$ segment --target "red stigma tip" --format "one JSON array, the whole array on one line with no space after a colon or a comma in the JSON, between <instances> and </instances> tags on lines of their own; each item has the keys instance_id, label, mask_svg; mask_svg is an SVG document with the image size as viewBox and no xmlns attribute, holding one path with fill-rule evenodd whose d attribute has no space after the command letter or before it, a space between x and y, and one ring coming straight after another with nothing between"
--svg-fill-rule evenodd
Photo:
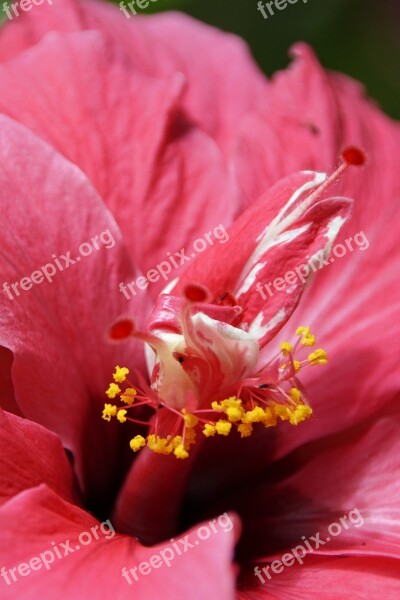
<instances>
[{"instance_id":1,"label":"red stigma tip","mask_svg":"<svg viewBox=\"0 0 400 600\"><path fill-rule=\"evenodd\" d=\"M362 166L367 162L367 158L364 152L360 149L354 146L350 146L344 149L341 156L345 163L349 165L358 166Z\"/></svg>"},{"instance_id":2,"label":"red stigma tip","mask_svg":"<svg viewBox=\"0 0 400 600\"><path fill-rule=\"evenodd\" d=\"M121 341L129 337L133 333L135 329L134 323L131 319L125 318L127 319L121 319L115 322L111 327L108 333L108 336L111 341Z\"/></svg>"},{"instance_id":3,"label":"red stigma tip","mask_svg":"<svg viewBox=\"0 0 400 600\"><path fill-rule=\"evenodd\" d=\"M210 295L208 289L200 284L193 283L185 286L184 291L184 295L188 301L193 302L201 302L199 303L205 302L209 299Z\"/></svg>"}]
</instances>

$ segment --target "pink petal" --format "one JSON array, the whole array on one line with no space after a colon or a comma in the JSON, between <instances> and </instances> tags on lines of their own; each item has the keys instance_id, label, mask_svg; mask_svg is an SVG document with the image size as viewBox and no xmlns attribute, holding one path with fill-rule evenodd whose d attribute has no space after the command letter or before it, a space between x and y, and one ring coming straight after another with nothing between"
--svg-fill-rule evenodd
<instances>
[{"instance_id":1,"label":"pink petal","mask_svg":"<svg viewBox=\"0 0 400 600\"><path fill-rule=\"evenodd\" d=\"M143 273L164 261L163 275L157 274L158 282L149 286L152 293L165 286L166 279L175 277L176 266L181 266L182 258L176 252L191 245L198 237L202 237L219 223L231 221L237 208L237 203L218 149L210 138L190 124L182 114L183 75L175 72L158 79L141 74L122 50L98 33L90 31L64 36L53 34L36 46L0 67L0 84L4 92L0 101L0 110L28 127L83 170L112 211L119 225L131 254ZM134 282L128 296L134 300L143 291ZM30 93L33 86L36 92L34 102ZM68 93L64 91L68 80ZM172 253L172 261L166 253Z\"/></svg>"},{"instance_id":2,"label":"pink petal","mask_svg":"<svg viewBox=\"0 0 400 600\"><path fill-rule=\"evenodd\" d=\"M400 423L399 414L400 404L397 402L377 420L370 419L369 424L333 437L315 442L298 451L289 459L280 463L281 482L272 487L261 480L257 483L251 498L247 495L233 505L244 520L246 537L243 541L242 552L247 554L277 556L303 542L301 537L309 538L319 532L322 543L311 541L312 550L318 554L346 554L400 558L400 509L398 500L400 492ZM289 475L295 466L295 474Z\"/></svg>"},{"instance_id":3,"label":"pink petal","mask_svg":"<svg viewBox=\"0 0 400 600\"><path fill-rule=\"evenodd\" d=\"M233 146L238 122L247 112L262 110L265 104L268 86L265 78L256 65L243 41L235 36L229 35L180 13L169 13L147 17L124 15L119 8L103 2L87 2L77 3L66 0L58 0L50 6L43 4L39 11L24 13L22 18L6 27L0 38L0 60L9 59L38 41L50 30L63 32L93 29L101 31L125 50L133 61L136 68L149 75L159 77L170 77L178 72L184 74L187 85L182 108L194 122L198 123L203 130L214 138L224 150L229 151Z\"/></svg>"},{"instance_id":4,"label":"pink petal","mask_svg":"<svg viewBox=\"0 0 400 600\"><path fill-rule=\"evenodd\" d=\"M312 172L300 172L292 175L276 183L261 199L236 220L229 232L229 239L222 245L213 246L187 268L172 292L179 293L191 282L207 286L214 298L221 297L228 292L234 295L243 309L242 326L256 337L263 346L281 329L296 307L302 294L306 280L301 281L298 277L289 290L286 286L271 298L257 290L266 281L292 271L301 265L309 263L309 257L321 253L326 258L338 232L348 216L351 203L346 199L332 199L306 204L314 190L318 193L318 187L324 180L324 175Z\"/></svg>"},{"instance_id":5,"label":"pink petal","mask_svg":"<svg viewBox=\"0 0 400 600\"><path fill-rule=\"evenodd\" d=\"M2 115L0 140L1 200L5 218L1 243L2 280L10 285L7 293L4 288L0 297L1 343L15 354L12 371L16 401L24 416L40 423L59 435L65 447L74 453L81 482L85 475L91 479L90 487L106 486L101 496L104 500L110 492L110 483L117 475L115 460L120 444L125 444L119 430L101 420L101 410L105 398L104 394L115 365L120 362L134 362L134 367L141 368L143 359L142 349L135 345L116 347L108 344L104 336L111 323L123 312L127 312L127 303L118 290L119 281L135 273L128 258L115 222L87 180L80 171L21 126ZM37 284L24 282L32 287L23 291L19 282L15 294L10 286L50 263L55 277L51 283L45 279ZM82 258L82 263L68 264L61 256L70 254L74 261L81 243L90 243L92 254ZM145 297L144 293L132 308L139 322L143 317ZM95 251L91 241L96 235L99 250Z\"/></svg>"},{"instance_id":6,"label":"pink petal","mask_svg":"<svg viewBox=\"0 0 400 600\"><path fill-rule=\"evenodd\" d=\"M4 62L14 57L19 53L29 48L35 44L50 31L54 30L62 32L67 32L81 29L82 23L81 7L79 3L74 0L59 0L50 2L50 0L45 0L38 10L33 10L26 12L20 11L19 16L11 21L7 20L2 23L2 27L0 33L0 62Z\"/></svg>"},{"instance_id":7,"label":"pink petal","mask_svg":"<svg viewBox=\"0 0 400 600\"><path fill-rule=\"evenodd\" d=\"M395 600L400 594L400 583L398 578L399 566L398 561L388 559L348 557L312 557L303 565L296 564L285 568L279 574L272 573L270 580L260 572L265 582L261 582L254 574L249 572L245 580L240 586L238 597L241 600L304 600L316 599L333 600L342 600L347 597L359 600L375 600L380 596ZM260 561L260 569L265 565ZM276 568L280 570L278 564Z\"/></svg>"},{"instance_id":8,"label":"pink petal","mask_svg":"<svg viewBox=\"0 0 400 600\"><path fill-rule=\"evenodd\" d=\"M151 75L164 76L178 71L183 73L187 81L187 86L183 106L188 115L219 143L227 151L231 150L235 139L238 122L248 112L262 110L265 105L268 91L267 81L256 65L243 41L232 34L227 34L178 12L169 12L148 17L128 19L109 5L88 1L85 16L90 27L98 28L105 32L125 48L133 59L138 68Z\"/></svg>"},{"instance_id":9,"label":"pink petal","mask_svg":"<svg viewBox=\"0 0 400 600\"><path fill-rule=\"evenodd\" d=\"M248 115L241 125L235 161L238 183L248 201L253 201L257 198L278 179L298 170L309 169L330 172L334 168L338 156L344 147L350 144L362 143L352 137L349 124L360 116L346 94L339 94L329 75L321 66L310 48L304 44L296 44L292 53L296 59L289 69L278 73L273 76L267 99L263 109L257 114ZM347 107L338 107L338 101L342 100ZM366 104L363 100L362 119ZM257 172L257 177L253 177L253 172Z\"/></svg>"},{"instance_id":10,"label":"pink petal","mask_svg":"<svg viewBox=\"0 0 400 600\"><path fill-rule=\"evenodd\" d=\"M231 564L233 548L239 529L237 520L232 516L230 531L227 526L221 527L207 539L201 540L201 536L205 537L205 529L199 537L196 530L187 531L189 547L175 539L182 552L180 556L177 552L169 567L158 553L173 545L168 541L156 547L144 548L135 539L115 533L110 522L101 523L80 509L60 499L44 485L19 495L0 508L0 524L3 538L1 561L7 571L25 563L28 567L20 567L25 576L14 570L17 582L12 581L12 574L7 573L10 584L2 580L2 597L17 600L53 600L55 592L61 599L76 600L90 596L95 591L104 599L117 597L122 600L134 597L146 598L157 597L161 590L164 599L171 600L188 595L196 600L203 600L204 594L224 600L234 600L234 578ZM43 561L34 561L35 569L28 571L30 560L50 550L55 561L51 563L51 554L46 554L48 570ZM158 566L151 569L150 561L154 555L159 555L159 560L152 560ZM121 574L124 566L128 570L129 580ZM129 573L134 567L137 580Z\"/></svg>"},{"instance_id":11,"label":"pink petal","mask_svg":"<svg viewBox=\"0 0 400 600\"><path fill-rule=\"evenodd\" d=\"M0 465L0 498L2 504L7 500L20 492L44 482L59 495L70 501L76 501L76 495L74 491L74 479L71 467L58 437L41 426L0 410L0 452L2 459Z\"/></svg>"}]
</instances>

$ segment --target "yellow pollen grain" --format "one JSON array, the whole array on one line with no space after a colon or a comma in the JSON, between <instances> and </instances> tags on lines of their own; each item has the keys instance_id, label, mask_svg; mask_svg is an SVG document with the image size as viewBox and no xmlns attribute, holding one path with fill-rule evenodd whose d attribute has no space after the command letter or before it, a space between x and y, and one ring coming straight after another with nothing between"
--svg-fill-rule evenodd
<instances>
[{"instance_id":1,"label":"yellow pollen grain","mask_svg":"<svg viewBox=\"0 0 400 600\"><path fill-rule=\"evenodd\" d=\"M272 408L268 407L265 411L265 416L263 422L264 426L267 428L271 427L275 427L277 424L277 416Z\"/></svg>"},{"instance_id":2,"label":"yellow pollen grain","mask_svg":"<svg viewBox=\"0 0 400 600\"><path fill-rule=\"evenodd\" d=\"M289 419L291 424L296 426L297 425L303 421L307 419L312 415L312 410L310 406L302 404L297 407L296 407L295 411L291 414Z\"/></svg>"},{"instance_id":3,"label":"yellow pollen grain","mask_svg":"<svg viewBox=\"0 0 400 600\"><path fill-rule=\"evenodd\" d=\"M130 442L130 448L135 452L136 452L142 448L146 443L146 441L144 437L140 435L136 435Z\"/></svg>"},{"instance_id":4,"label":"yellow pollen grain","mask_svg":"<svg viewBox=\"0 0 400 600\"><path fill-rule=\"evenodd\" d=\"M197 426L199 420L195 415L188 413L187 414L184 408L182 411L185 424L187 428L191 429Z\"/></svg>"},{"instance_id":5,"label":"yellow pollen grain","mask_svg":"<svg viewBox=\"0 0 400 600\"><path fill-rule=\"evenodd\" d=\"M125 367L116 366L115 369L115 373L113 374L113 378L115 382L120 383L124 382L126 378L129 373L129 369Z\"/></svg>"},{"instance_id":6,"label":"yellow pollen grain","mask_svg":"<svg viewBox=\"0 0 400 600\"><path fill-rule=\"evenodd\" d=\"M185 435L185 446L188 448L193 444L195 443L196 439L197 436L196 431L193 427L192 429L187 429Z\"/></svg>"},{"instance_id":7,"label":"yellow pollen grain","mask_svg":"<svg viewBox=\"0 0 400 600\"><path fill-rule=\"evenodd\" d=\"M290 419L290 410L287 406L276 403L275 402L272 408L274 414L282 420L284 421Z\"/></svg>"},{"instance_id":8,"label":"yellow pollen grain","mask_svg":"<svg viewBox=\"0 0 400 600\"><path fill-rule=\"evenodd\" d=\"M171 442L170 436L167 438L163 438L154 434L150 434L147 439L147 445L149 449L156 453L160 454L164 454L166 455L171 453L173 449L173 444L169 443Z\"/></svg>"},{"instance_id":9,"label":"yellow pollen grain","mask_svg":"<svg viewBox=\"0 0 400 600\"><path fill-rule=\"evenodd\" d=\"M295 372L299 372L301 368L301 364L300 361L296 360L293 360L293 367L295 371Z\"/></svg>"},{"instance_id":10,"label":"yellow pollen grain","mask_svg":"<svg viewBox=\"0 0 400 600\"><path fill-rule=\"evenodd\" d=\"M119 409L117 413L117 418L120 423L124 423L128 420L126 418L127 410L123 409Z\"/></svg>"},{"instance_id":11,"label":"yellow pollen grain","mask_svg":"<svg viewBox=\"0 0 400 600\"><path fill-rule=\"evenodd\" d=\"M327 364L328 360L328 357L326 352L322 349L317 349L308 356L308 360L309 362L312 366L319 365L323 365Z\"/></svg>"},{"instance_id":12,"label":"yellow pollen grain","mask_svg":"<svg viewBox=\"0 0 400 600\"><path fill-rule=\"evenodd\" d=\"M238 426L238 430L241 435L242 438L248 437L251 436L251 435L253 431L253 425L250 423L243 423Z\"/></svg>"},{"instance_id":13,"label":"yellow pollen grain","mask_svg":"<svg viewBox=\"0 0 400 600\"><path fill-rule=\"evenodd\" d=\"M134 402L135 397L137 394L137 392L135 388L127 388L124 393L120 396L121 401L128 405L132 405Z\"/></svg>"},{"instance_id":14,"label":"yellow pollen grain","mask_svg":"<svg viewBox=\"0 0 400 600\"><path fill-rule=\"evenodd\" d=\"M222 411L222 404L218 403L217 401L213 401L211 405L212 409L216 411Z\"/></svg>"},{"instance_id":15,"label":"yellow pollen grain","mask_svg":"<svg viewBox=\"0 0 400 600\"><path fill-rule=\"evenodd\" d=\"M185 449L183 444L181 444L177 446L174 451L174 455L179 459L184 459L188 458L189 454L188 453Z\"/></svg>"},{"instance_id":16,"label":"yellow pollen grain","mask_svg":"<svg viewBox=\"0 0 400 600\"><path fill-rule=\"evenodd\" d=\"M289 342L285 341L280 344L280 348L282 352L283 355L286 356L292 352L293 351L293 347L292 346Z\"/></svg>"},{"instance_id":17,"label":"yellow pollen grain","mask_svg":"<svg viewBox=\"0 0 400 600\"><path fill-rule=\"evenodd\" d=\"M252 423L263 422L265 418L265 412L261 407L257 406L253 410L249 411L247 411L243 417L243 423Z\"/></svg>"},{"instance_id":18,"label":"yellow pollen grain","mask_svg":"<svg viewBox=\"0 0 400 600\"><path fill-rule=\"evenodd\" d=\"M232 426L230 422L222 420L220 420L216 423L215 427L217 433L224 436L228 436L231 430Z\"/></svg>"},{"instance_id":19,"label":"yellow pollen grain","mask_svg":"<svg viewBox=\"0 0 400 600\"><path fill-rule=\"evenodd\" d=\"M297 402L301 400L302 396L301 391L297 388L291 388L289 391L289 396L294 400Z\"/></svg>"},{"instance_id":20,"label":"yellow pollen grain","mask_svg":"<svg viewBox=\"0 0 400 600\"><path fill-rule=\"evenodd\" d=\"M211 437L215 435L216 433L216 431L215 424L205 424L204 428L202 431L204 436L207 437Z\"/></svg>"},{"instance_id":21,"label":"yellow pollen grain","mask_svg":"<svg viewBox=\"0 0 400 600\"><path fill-rule=\"evenodd\" d=\"M229 407L226 412L228 418L231 423L234 423L240 421L244 412L240 409L235 407Z\"/></svg>"},{"instance_id":22,"label":"yellow pollen grain","mask_svg":"<svg viewBox=\"0 0 400 600\"><path fill-rule=\"evenodd\" d=\"M296 331L296 335L301 336L305 335L309 335L310 333L310 328L308 327L300 326L302 327L298 327Z\"/></svg>"},{"instance_id":23,"label":"yellow pollen grain","mask_svg":"<svg viewBox=\"0 0 400 600\"><path fill-rule=\"evenodd\" d=\"M120 387L116 384L115 383L111 383L106 391L106 395L111 399L114 399L121 391Z\"/></svg>"},{"instance_id":24,"label":"yellow pollen grain","mask_svg":"<svg viewBox=\"0 0 400 600\"><path fill-rule=\"evenodd\" d=\"M309 335L304 336L301 341L301 344L305 346L312 346L316 343L316 339L314 335L309 334Z\"/></svg>"},{"instance_id":25,"label":"yellow pollen grain","mask_svg":"<svg viewBox=\"0 0 400 600\"><path fill-rule=\"evenodd\" d=\"M110 422L111 418L117 415L117 406L110 404L105 403L103 411L102 414L102 418L107 421Z\"/></svg>"}]
</instances>

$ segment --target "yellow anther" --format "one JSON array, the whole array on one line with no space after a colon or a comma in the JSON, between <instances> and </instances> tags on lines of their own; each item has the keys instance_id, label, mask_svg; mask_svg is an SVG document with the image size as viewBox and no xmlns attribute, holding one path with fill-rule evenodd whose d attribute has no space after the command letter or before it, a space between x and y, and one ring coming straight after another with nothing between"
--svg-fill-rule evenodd
<instances>
[{"instance_id":1,"label":"yellow anther","mask_svg":"<svg viewBox=\"0 0 400 600\"><path fill-rule=\"evenodd\" d=\"M242 404L242 400L236 397L235 395L224 400L219 403L215 401L211 405L213 410L219 411L223 411L227 415L228 419L231 423L234 423L241 420L243 413Z\"/></svg>"},{"instance_id":2,"label":"yellow anther","mask_svg":"<svg viewBox=\"0 0 400 600\"><path fill-rule=\"evenodd\" d=\"M263 422L263 423L266 428L271 427L275 427L277 424L277 416L274 411L273 408L268 407L265 411L265 416Z\"/></svg>"},{"instance_id":3,"label":"yellow anther","mask_svg":"<svg viewBox=\"0 0 400 600\"><path fill-rule=\"evenodd\" d=\"M322 349L317 349L308 356L308 360L309 362L312 366L317 365L325 365L328 361L328 357L326 352Z\"/></svg>"},{"instance_id":4,"label":"yellow anther","mask_svg":"<svg viewBox=\"0 0 400 600\"><path fill-rule=\"evenodd\" d=\"M216 411L222 411L222 404L218 403L217 401L213 401L211 405L212 409Z\"/></svg>"},{"instance_id":5,"label":"yellow anther","mask_svg":"<svg viewBox=\"0 0 400 600\"><path fill-rule=\"evenodd\" d=\"M117 414L117 406L110 404L105 403L103 411L102 414L102 418L110 423L111 417L115 417Z\"/></svg>"},{"instance_id":6,"label":"yellow anther","mask_svg":"<svg viewBox=\"0 0 400 600\"><path fill-rule=\"evenodd\" d=\"M171 440L170 436L163 438L154 434L150 434L147 438L147 445L149 449L156 453L163 454L169 454L173 451L173 446L170 442Z\"/></svg>"},{"instance_id":7,"label":"yellow anther","mask_svg":"<svg viewBox=\"0 0 400 600\"><path fill-rule=\"evenodd\" d=\"M196 427L199 421L199 419L194 415L189 413L188 414L184 408L182 411L184 420L186 427L190 429Z\"/></svg>"},{"instance_id":8,"label":"yellow anther","mask_svg":"<svg viewBox=\"0 0 400 600\"><path fill-rule=\"evenodd\" d=\"M301 336L306 336L310 334L310 328L308 327L300 326L302 327L298 327L296 331L296 335Z\"/></svg>"},{"instance_id":9,"label":"yellow anther","mask_svg":"<svg viewBox=\"0 0 400 600\"><path fill-rule=\"evenodd\" d=\"M115 368L115 373L113 374L113 378L115 382L120 383L124 382L126 378L126 377L129 373L129 369L125 367L121 367L117 366Z\"/></svg>"},{"instance_id":10,"label":"yellow anther","mask_svg":"<svg viewBox=\"0 0 400 600\"><path fill-rule=\"evenodd\" d=\"M251 436L251 435L253 431L253 425L250 423L243 423L238 426L238 430L241 435L242 438Z\"/></svg>"},{"instance_id":11,"label":"yellow anther","mask_svg":"<svg viewBox=\"0 0 400 600\"><path fill-rule=\"evenodd\" d=\"M273 403L275 404L271 407L274 414L282 420L289 420L290 418L291 411L290 410L287 406L276 403Z\"/></svg>"},{"instance_id":12,"label":"yellow anther","mask_svg":"<svg viewBox=\"0 0 400 600\"><path fill-rule=\"evenodd\" d=\"M312 410L310 406L302 404L297 407L296 408L290 415L289 419L291 424L293 425L297 425L306 419L308 419L312 414Z\"/></svg>"},{"instance_id":13,"label":"yellow anther","mask_svg":"<svg viewBox=\"0 0 400 600\"><path fill-rule=\"evenodd\" d=\"M185 444L188 449L192 444L194 444L195 443L197 435L196 430L193 428L189 429L187 429L185 435Z\"/></svg>"},{"instance_id":14,"label":"yellow anther","mask_svg":"<svg viewBox=\"0 0 400 600\"><path fill-rule=\"evenodd\" d=\"M289 391L289 396L294 400L297 402L298 402L301 400L302 396L301 391L297 388L291 388Z\"/></svg>"},{"instance_id":15,"label":"yellow anther","mask_svg":"<svg viewBox=\"0 0 400 600\"><path fill-rule=\"evenodd\" d=\"M171 439L171 444L174 449L183 443L182 436L178 435Z\"/></svg>"},{"instance_id":16,"label":"yellow anther","mask_svg":"<svg viewBox=\"0 0 400 600\"><path fill-rule=\"evenodd\" d=\"M106 391L106 395L111 399L114 399L121 391L120 387L116 384L115 383L111 383Z\"/></svg>"},{"instance_id":17,"label":"yellow anther","mask_svg":"<svg viewBox=\"0 0 400 600\"><path fill-rule=\"evenodd\" d=\"M296 360L293 360L293 367L295 371L295 372L299 372L301 368L301 364L300 361Z\"/></svg>"},{"instance_id":18,"label":"yellow anther","mask_svg":"<svg viewBox=\"0 0 400 600\"><path fill-rule=\"evenodd\" d=\"M310 346L314 345L316 341L315 337L311 332L309 327L300 327L296 330L296 334L302 338L301 340L301 344L305 346Z\"/></svg>"},{"instance_id":19,"label":"yellow anther","mask_svg":"<svg viewBox=\"0 0 400 600\"><path fill-rule=\"evenodd\" d=\"M207 437L215 436L216 432L215 424L205 424L203 431L202 431L204 436Z\"/></svg>"},{"instance_id":20,"label":"yellow anther","mask_svg":"<svg viewBox=\"0 0 400 600\"><path fill-rule=\"evenodd\" d=\"M117 413L117 418L120 423L124 423L128 420L126 418L127 410L123 409L119 409Z\"/></svg>"},{"instance_id":21,"label":"yellow anther","mask_svg":"<svg viewBox=\"0 0 400 600\"><path fill-rule=\"evenodd\" d=\"M145 445L146 441L144 437L140 435L136 435L130 442L130 447L135 453L139 450Z\"/></svg>"},{"instance_id":22,"label":"yellow anther","mask_svg":"<svg viewBox=\"0 0 400 600\"><path fill-rule=\"evenodd\" d=\"M310 334L305 336L304 336L301 341L301 344L305 346L312 346L316 343L316 339L314 335Z\"/></svg>"},{"instance_id":23,"label":"yellow anther","mask_svg":"<svg viewBox=\"0 0 400 600\"><path fill-rule=\"evenodd\" d=\"M174 455L179 459L184 459L188 458L189 454L188 453L185 449L183 444L181 444L177 446L174 451Z\"/></svg>"},{"instance_id":24,"label":"yellow anther","mask_svg":"<svg viewBox=\"0 0 400 600\"><path fill-rule=\"evenodd\" d=\"M293 349L292 345L288 342L283 342L280 344L280 348L284 356L286 356L293 351Z\"/></svg>"},{"instance_id":25,"label":"yellow anther","mask_svg":"<svg viewBox=\"0 0 400 600\"><path fill-rule=\"evenodd\" d=\"M229 407L226 411L227 416L230 422L234 423L241 420L243 414L243 410L235 407Z\"/></svg>"},{"instance_id":26,"label":"yellow anther","mask_svg":"<svg viewBox=\"0 0 400 600\"><path fill-rule=\"evenodd\" d=\"M228 436L231 430L232 426L230 422L222 420L220 420L215 424L216 432L219 434L224 436Z\"/></svg>"},{"instance_id":27,"label":"yellow anther","mask_svg":"<svg viewBox=\"0 0 400 600\"><path fill-rule=\"evenodd\" d=\"M242 419L243 423L252 423L263 422L266 416L265 411L260 407L255 407L254 409L245 413Z\"/></svg>"},{"instance_id":28,"label":"yellow anther","mask_svg":"<svg viewBox=\"0 0 400 600\"><path fill-rule=\"evenodd\" d=\"M135 388L127 388L124 392L120 397L121 401L128 405L132 405L134 403L134 399L137 394L137 392Z\"/></svg>"}]
</instances>

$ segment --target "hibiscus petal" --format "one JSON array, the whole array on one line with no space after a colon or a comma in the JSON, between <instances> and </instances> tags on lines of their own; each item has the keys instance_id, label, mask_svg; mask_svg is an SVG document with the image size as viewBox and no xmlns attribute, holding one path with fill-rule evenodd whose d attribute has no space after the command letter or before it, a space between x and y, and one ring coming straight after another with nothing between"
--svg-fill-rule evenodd
<instances>
[{"instance_id":1,"label":"hibiscus petal","mask_svg":"<svg viewBox=\"0 0 400 600\"><path fill-rule=\"evenodd\" d=\"M247 116L241 124L234 161L239 186L248 202L253 202L278 179L298 170L309 169L330 172L335 164L338 156L345 146L356 143L361 144L361 140L352 137L351 124L358 118L363 119L366 103L364 99L361 114L356 110L348 93L340 93L333 83L330 74L322 68L310 47L301 43L294 46L292 54L296 59L289 69L276 73L272 78L268 96L262 111ZM360 95L360 86L353 81L351 85L357 88L358 95ZM252 176L256 171L257 177Z\"/></svg>"},{"instance_id":2,"label":"hibiscus petal","mask_svg":"<svg viewBox=\"0 0 400 600\"><path fill-rule=\"evenodd\" d=\"M59 495L70 501L76 501L76 496L74 492L74 476L64 450L58 437L41 426L11 414L7 413L0 409L0 452L2 459L0 465L0 498L1 504L18 493L44 482Z\"/></svg>"},{"instance_id":3,"label":"hibiscus petal","mask_svg":"<svg viewBox=\"0 0 400 600\"><path fill-rule=\"evenodd\" d=\"M261 345L266 344L283 326L297 306L308 277L297 277L289 289L284 285L283 289L269 298L262 289L264 282L298 268L303 264L308 264L315 255L328 256L335 238L349 215L351 203L348 199L333 199L316 202L310 207L310 195L327 178L323 173L301 172L285 178L272 187L264 197L235 221L229 233L229 239L225 244L212 247L188 267L174 289L174 293L182 292L187 284L193 281L207 286L215 298L231 292L243 309L243 327L258 338ZM310 267L308 275L313 274Z\"/></svg>"},{"instance_id":4,"label":"hibiscus petal","mask_svg":"<svg viewBox=\"0 0 400 600\"><path fill-rule=\"evenodd\" d=\"M77 30L81 29L83 24L80 4L74 0L56 0L56 2L48 0L41 5L39 9L20 13L18 18L2 23L0 34L0 62L4 62L12 58L35 44L51 30L65 32Z\"/></svg>"},{"instance_id":5,"label":"hibiscus petal","mask_svg":"<svg viewBox=\"0 0 400 600\"><path fill-rule=\"evenodd\" d=\"M189 595L196 600L203 600L204 594L224 600L234 600L234 575L231 563L234 543L238 532L238 521L232 516L231 521L232 527L221 529L203 541L194 530L186 532L191 547L175 540L182 553L170 561L170 568L159 553L166 547L173 547L171 541L152 548L144 548L135 539L116 534L111 523L106 521L101 524L82 510L62 500L44 486L20 494L0 508L0 523L3 542L2 547L1 564L6 566L9 586L3 574L2 597L25 600L53 600L56 589L58 598L72 600L90 596L96 589L104 600L117 597L122 600L134 597L146 598L157 597L161 589L163 598L170 600ZM13 571L16 581L8 570L18 568L23 562L28 567L20 567L22 575L18 569ZM40 558L44 552L48 563L48 569ZM34 570L30 569L29 562L36 557ZM159 558L151 562L157 566L151 568L150 561L156 554ZM122 570L125 566L128 575L123 577Z\"/></svg>"},{"instance_id":6,"label":"hibiscus petal","mask_svg":"<svg viewBox=\"0 0 400 600\"><path fill-rule=\"evenodd\" d=\"M253 481L255 487L251 498L242 496L241 500L232 504L244 520L246 537L241 550L246 556L250 553L275 556L303 543L302 536L309 538L319 532L322 543L311 541L311 546L317 554L348 554L400 558L400 509L398 499L400 491L400 402L395 402L375 423L371 418L368 424L332 437L315 442L296 452L275 470L281 474L282 481L271 488L271 483L257 482L257 475ZM268 473L264 472L264 481L269 482ZM253 544L256 537L259 544ZM289 476L283 479L286 472Z\"/></svg>"},{"instance_id":7,"label":"hibiscus petal","mask_svg":"<svg viewBox=\"0 0 400 600\"><path fill-rule=\"evenodd\" d=\"M117 316L126 311L126 301L118 291L119 282L134 272L115 222L83 174L24 128L1 115L0 151L1 201L4 219L1 247L2 278L9 288L4 287L0 297L1 343L15 354L12 371L16 401L24 416L40 423L59 435L64 445L74 453L81 482L87 476L92 482L86 482L88 488L98 488L93 497L106 501L110 492L110 482L121 476L114 463L121 444L126 444L118 429L103 422L100 415L105 388L117 362L131 360L137 346L114 347L106 342L105 333ZM144 293L132 308L139 322L143 319L146 297ZM20 282L22 277L28 277L36 270L37 285L28 279L24 291ZM141 348L136 351L135 368L143 367L143 353ZM75 261L77 250L82 263L67 264L68 252ZM39 270L48 264L49 282ZM98 252L94 250L93 239L97 239ZM93 255L87 256L89 245ZM104 487L101 495L98 486ZM19 282L13 289L12 282Z\"/></svg>"},{"instance_id":8,"label":"hibiscus petal","mask_svg":"<svg viewBox=\"0 0 400 600\"><path fill-rule=\"evenodd\" d=\"M119 225L132 256L144 273L164 261L163 273L149 288L154 293L165 286L165 279L183 260L172 251L186 247L220 223L232 221L237 204L218 150L213 140L190 124L182 114L181 103L184 82L182 74L177 73L158 79L141 74L122 50L96 31L66 35L50 35L34 48L0 67L0 85L4 92L0 100L0 111L23 123L83 170L112 211ZM130 296L134 299L142 290L133 285ZM34 100L31 94L32 87L36 90ZM173 253L171 262L166 252ZM64 91L68 80L68 93Z\"/></svg>"},{"instance_id":9,"label":"hibiscus petal","mask_svg":"<svg viewBox=\"0 0 400 600\"><path fill-rule=\"evenodd\" d=\"M0 60L9 59L38 41L50 30L63 32L95 29L104 33L127 52L137 68L148 75L168 78L178 72L183 73L188 84L183 101L183 109L201 128L215 139L224 150L229 151L235 142L237 123L246 112L261 110L265 104L268 87L267 81L253 60L245 43L238 37L221 32L186 15L174 12L146 17L131 14L127 17L116 7L104 2L75 2L68 0L58 0L50 6L44 4L36 11L24 13L17 23L8 24L0 37Z\"/></svg>"},{"instance_id":10,"label":"hibiscus petal","mask_svg":"<svg viewBox=\"0 0 400 600\"><path fill-rule=\"evenodd\" d=\"M255 575L249 572L245 580L240 586L238 597L241 600L307 600L319 598L326 600L342 600L350 597L355 600L374 600L381 595L386 598L395 599L400 595L400 583L398 577L399 565L398 561L388 559L343 557L328 558L314 557L305 565L293 565L278 574L272 574L270 581L262 571L261 574L265 583L260 582ZM264 566L260 561L260 569Z\"/></svg>"},{"instance_id":11,"label":"hibiscus petal","mask_svg":"<svg viewBox=\"0 0 400 600\"><path fill-rule=\"evenodd\" d=\"M268 90L267 80L256 65L249 52L247 45L239 38L231 34L224 33L181 13L171 11L149 17L128 19L123 15L106 4L100 5L95 2L88 2L84 12L89 27L101 29L121 44L134 60L138 68L151 75L164 76L178 71L184 73L188 83L183 103L184 110L205 131L214 138L225 151L230 151L235 141L238 121L248 112L261 110L265 106Z\"/></svg>"}]
</instances>

